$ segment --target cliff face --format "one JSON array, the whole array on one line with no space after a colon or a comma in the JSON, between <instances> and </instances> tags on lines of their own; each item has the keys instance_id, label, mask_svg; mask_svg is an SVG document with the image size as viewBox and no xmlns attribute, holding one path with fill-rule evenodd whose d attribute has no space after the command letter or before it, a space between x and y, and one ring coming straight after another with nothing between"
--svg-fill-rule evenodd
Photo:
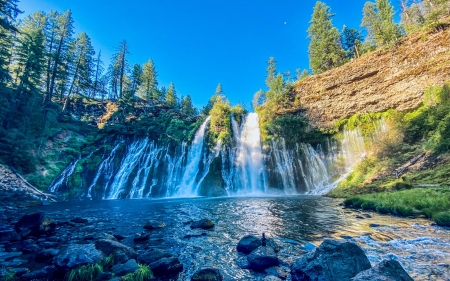
<instances>
[{"instance_id":1,"label":"cliff face","mask_svg":"<svg viewBox=\"0 0 450 281\"><path fill-rule=\"evenodd\" d=\"M292 92L296 100L284 113L299 113L309 119L311 125L321 128L331 128L335 122L358 113L381 112L392 108L400 110L416 109L422 103L424 91L431 86L439 86L450 79L450 28L445 30L437 32L425 31L405 38L395 46L387 50L380 50L369 54L344 65L321 74L309 77L295 84Z\"/></svg>"}]
</instances>

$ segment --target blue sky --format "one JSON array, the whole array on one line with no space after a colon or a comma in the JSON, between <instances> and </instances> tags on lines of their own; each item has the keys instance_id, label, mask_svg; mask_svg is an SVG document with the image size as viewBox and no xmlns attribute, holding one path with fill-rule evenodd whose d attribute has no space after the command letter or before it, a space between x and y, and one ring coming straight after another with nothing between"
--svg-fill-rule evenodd
<instances>
[{"instance_id":1,"label":"blue sky","mask_svg":"<svg viewBox=\"0 0 450 281\"><path fill-rule=\"evenodd\" d=\"M68 9L72 10L77 34L84 31L90 36L97 53L101 48L103 61L107 65L119 42L124 39L128 41L131 54L129 58L131 65L138 63L142 64L152 57L156 67L160 86L167 86L173 80L179 96L190 94L196 107L202 107L213 94L218 83L222 84L225 93L233 105L243 101L249 110L253 94L261 88L265 90L264 83L268 58L272 56L277 60L279 73L289 69L294 77L296 68L309 69L307 31L315 1L309 0L145 0L112 1L108 0L21 0L19 6L24 12L24 16L36 11L58 10L62 12ZM333 19L334 24L340 31L344 25L359 29L365 0L345 1L324 1L336 15Z\"/></svg>"}]
</instances>

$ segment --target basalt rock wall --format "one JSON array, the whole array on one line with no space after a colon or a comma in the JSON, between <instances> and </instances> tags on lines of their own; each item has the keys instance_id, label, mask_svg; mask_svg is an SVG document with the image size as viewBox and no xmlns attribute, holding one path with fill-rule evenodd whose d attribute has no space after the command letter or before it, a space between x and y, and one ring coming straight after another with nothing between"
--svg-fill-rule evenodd
<instances>
[{"instance_id":1,"label":"basalt rock wall","mask_svg":"<svg viewBox=\"0 0 450 281\"><path fill-rule=\"evenodd\" d=\"M420 106L423 100L424 91L431 86L441 86L446 81L450 81L450 28L438 31L424 31L404 38L394 46L373 52L344 65L321 74L308 77L294 85L291 95L292 104L282 110L278 114L299 114L308 118L311 125L321 128L331 128L337 121L353 115L371 112L382 112L392 108L400 110L414 109Z\"/></svg>"}]
</instances>

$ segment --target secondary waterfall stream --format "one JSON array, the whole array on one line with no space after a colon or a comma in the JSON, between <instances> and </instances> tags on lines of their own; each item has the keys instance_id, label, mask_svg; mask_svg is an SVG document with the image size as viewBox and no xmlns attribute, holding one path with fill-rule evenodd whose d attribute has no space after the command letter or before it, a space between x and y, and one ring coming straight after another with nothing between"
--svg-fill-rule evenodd
<instances>
[{"instance_id":1,"label":"secondary waterfall stream","mask_svg":"<svg viewBox=\"0 0 450 281\"><path fill-rule=\"evenodd\" d=\"M341 178L351 171L352 167L363 159L370 150L368 139L374 140L382 138L386 131L386 126L383 119L374 122L374 132L369 136L364 136L359 128L349 129L344 128L341 141L329 139L324 147L320 146L315 147L304 143L288 144L283 138L262 146L258 114L249 113L239 122L231 115L232 143L224 146L220 140L212 149L207 144L210 117L206 118L196 132L191 143L180 143L175 147L158 143L147 138L141 138L133 140L118 139L109 152L104 153L103 159L93 175L86 177L83 196L90 198L113 199L128 198L132 199L162 197L231 196L318 194L325 194L338 183L331 180ZM81 157L71 163L51 185L48 191L55 192L64 190L79 163L92 155Z\"/></svg>"}]
</instances>

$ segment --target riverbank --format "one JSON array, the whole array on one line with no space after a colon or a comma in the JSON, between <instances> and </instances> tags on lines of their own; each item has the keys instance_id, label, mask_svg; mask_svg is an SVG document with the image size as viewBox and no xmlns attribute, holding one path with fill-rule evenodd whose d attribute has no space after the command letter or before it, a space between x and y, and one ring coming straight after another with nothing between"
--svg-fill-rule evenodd
<instances>
[{"instance_id":1,"label":"riverbank","mask_svg":"<svg viewBox=\"0 0 450 281\"><path fill-rule=\"evenodd\" d=\"M217 198L136 200L71 201L7 211L1 215L1 223L13 228L23 215L42 211L56 224L55 233L49 236L44 235L7 244L3 243L0 249L2 258L1 263L16 263L12 268L25 268L32 272L44 268L51 269L55 264L49 261L36 262L36 254L42 251L53 249L59 250L71 245L82 247L90 247L97 241L106 237L115 237L122 244L137 252L156 251L164 251L173 258L177 258L183 266L183 271L178 274L178 280L189 280L200 268L211 267L218 268L224 276L224 280L261 280L276 273L259 272L239 267L243 256L235 250L240 239L246 235L261 237L262 231L281 248L277 255L281 265L276 269L280 277L285 276L286 280L290 280L290 269L293 263L307 253L312 251L326 239L331 238L355 242L363 248L370 262L374 265L385 259L394 259L399 261L409 275L415 280L450 280L450 269L444 265L450 263L450 232L444 228L431 225L429 221L422 219L408 219L379 215L373 212L349 210L340 205L343 201L317 196L294 196L289 197L255 198ZM214 228L208 230L191 228L192 222L209 217L215 224ZM150 230L143 228L149 220L165 223L162 228ZM141 241L134 239L141 236Z\"/></svg>"}]
</instances>

